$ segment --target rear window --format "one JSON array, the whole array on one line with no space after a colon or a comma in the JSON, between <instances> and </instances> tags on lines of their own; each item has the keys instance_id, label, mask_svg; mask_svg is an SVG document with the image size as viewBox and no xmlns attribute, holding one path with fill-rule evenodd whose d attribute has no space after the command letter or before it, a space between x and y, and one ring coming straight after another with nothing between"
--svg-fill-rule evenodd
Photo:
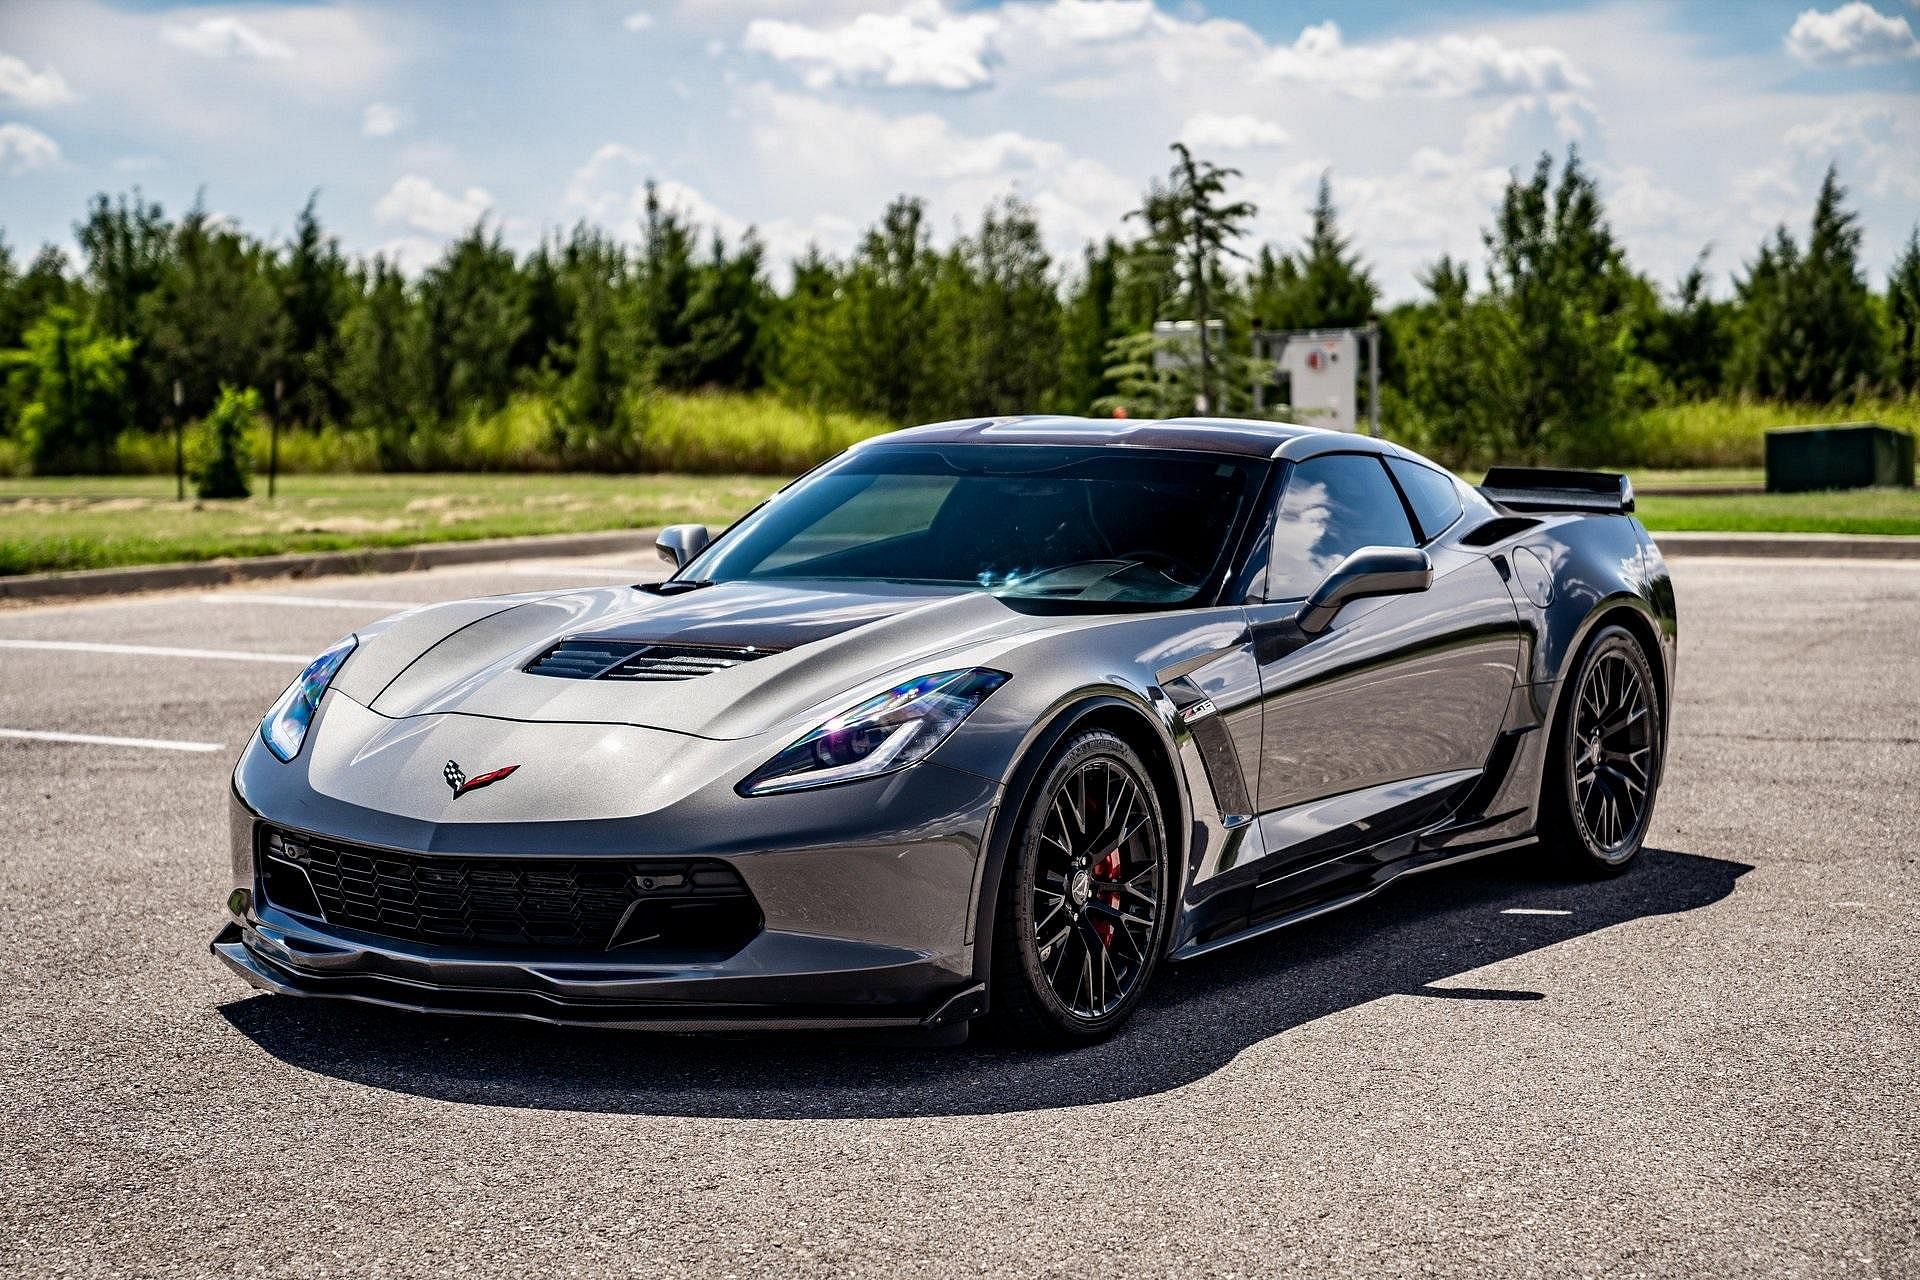
<instances>
[{"instance_id":1,"label":"rear window","mask_svg":"<svg viewBox=\"0 0 1920 1280\"><path fill-rule=\"evenodd\" d=\"M1430 540L1451 526L1461 515L1463 510L1456 484L1452 477L1435 469L1397 458L1388 458L1387 464L1404 493L1416 516L1423 541Z\"/></svg>"}]
</instances>

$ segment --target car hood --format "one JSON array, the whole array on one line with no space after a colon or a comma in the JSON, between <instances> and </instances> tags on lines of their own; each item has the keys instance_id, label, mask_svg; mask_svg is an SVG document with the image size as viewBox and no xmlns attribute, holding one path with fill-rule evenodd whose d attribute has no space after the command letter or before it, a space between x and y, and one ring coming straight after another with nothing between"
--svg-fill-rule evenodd
<instances>
[{"instance_id":1,"label":"car hood","mask_svg":"<svg viewBox=\"0 0 1920 1280\"><path fill-rule=\"evenodd\" d=\"M464 602L402 617L366 636L334 687L386 718L454 713L508 720L624 724L724 740L753 736L894 672L904 678L927 671L927 663L970 647L1067 623L1068 619L1032 617L985 593L933 593L921 588L862 584L858 591L835 587L737 582L663 596L628 587L586 589L551 595ZM654 681L560 678L523 669L558 643L571 640L713 646L770 651L731 667L686 679Z\"/></svg>"}]
</instances>

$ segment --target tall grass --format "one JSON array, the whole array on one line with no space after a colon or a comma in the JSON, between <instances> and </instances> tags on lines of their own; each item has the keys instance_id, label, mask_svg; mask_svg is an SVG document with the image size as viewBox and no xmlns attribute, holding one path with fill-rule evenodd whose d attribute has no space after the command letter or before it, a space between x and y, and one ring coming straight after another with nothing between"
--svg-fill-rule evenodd
<instances>
[{"instance_id":1,"label":"tall grass","mask_svg":"<svg viewBox=\"0 0 1920 1280\"><path fill-rule=\"evenodd\" d=\"M1582 461L1625 467L1676 469L1711 467L1757 467L1763 465L1766 431L1783 427L1872 422L1920 433L1920 398L1856 402L1848 405L1793 405L1720 399L1655 408L1623 420L1606 440L1595 442Z\"/></svg>"},{"instance_id":2,"label":"tall grass","mask_svg":"<svg viewBox=\"0 0 1920 1280\"><path fill-rule=\"evenodd\" d=\"M409 470L447 472L657 471L702 474L794 475L863 439L893 428L888 422L855 414L798 407L770 395L715 392L686 395L656 393L633 398L616 425L586 429L570 427L551 399L537 395L519 395L497 412L475 415L419 432L387 449ZM348 430L283 430L279 442L279 468L284 474L366 473L383 471L381 444L371 432ZM169 474L175 465L171 434L127 433L117 447L118 470L125 474ZM268 427L260 422L249 434L255 466L264 471L270 448ZM0 474L25 474L24 457L0 447Z\"/></svg>"},{"instance_id":3,"label":"tall grass","mask_svg":"<svg viewBox=\"0 0 1920 1280\"><path fill-rule=\"evenodd\" d=\"M876 418L797 406L770 395L714 392L688 395L657 393L632 399L616 425L585 430L569 427L553 401L540 395L521 395L500 410L422 430L389 449L404 470L470 472L673 472L697 474L793 475L892 425ZM1562 462L1643 469L1754 468L1763 464L1765 431L1780 427L1870 420L1920 433L1920 397L1836 405L1795 405L1720 399L1654 408L1623 419L1608 433L1580 443ZM373 473L385 469L380 444L369 431L286 431L281 432L278 463L283 474ZM163 475L174 470L173 441L166 433L126 433L117 445L117 469L124 474ZM0 437L0 476L27 475L29 460L20 442ZM248 436L256 468L265 470L269 448L268 430L262 422ZM1484 462L1503 459L1449 459L1441 449L1443 461Z\"/></svg>"}]
</instances>

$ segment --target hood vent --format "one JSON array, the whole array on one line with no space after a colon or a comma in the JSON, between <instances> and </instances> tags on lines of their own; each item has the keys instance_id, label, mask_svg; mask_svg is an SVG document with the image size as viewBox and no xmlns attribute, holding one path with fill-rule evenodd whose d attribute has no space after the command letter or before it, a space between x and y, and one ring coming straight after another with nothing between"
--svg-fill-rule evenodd
<instances>
[{"instance_id":1,"label":"hood vent","mask_svg":"<svg viewBox=\"0 0 1920 1280\"><path fill-rule=\"evenodd\" d=\"M653 682L686 680L726 669L769 654L772 650L749 647L729 647L580 639L561 640L523 668L527 673L569 679L598 679Z\"/></svg>"}]
</instances>

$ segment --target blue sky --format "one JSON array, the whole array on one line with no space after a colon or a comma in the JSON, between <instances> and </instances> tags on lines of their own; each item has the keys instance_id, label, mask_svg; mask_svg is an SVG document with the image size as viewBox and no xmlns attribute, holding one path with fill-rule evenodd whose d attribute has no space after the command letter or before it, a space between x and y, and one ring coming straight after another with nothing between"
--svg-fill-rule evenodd
<instances>
[{"instance_id":1,"label":"blue sky","mask_svg":"<svg viewBox=\"0 0 1920 1280\"><path fill-rule=\"evenodd\" d=\"M386 252L415 267L484 211L519 245L583 217L630 233L642 183L653 176L676 204L732 234L756 225L777 259L813 243L842 252L896 192L924 196L944 238L1005 191L1033 201L1060 255L1117 226L1177 137L1240 171L1264 238L1296 244L1318 174L1329 170L1349 229L1392 298L1414 294L1416 271L1443 251L1472 257L1507 171L1576 141L1603 182L1615 224L1637 265L1667 282L1709 243L1721 288L1774 223L1803 226L1822 169L1834 159L1865 219L1867 261L1877 281L1920 213L1920 12L1914 0L1411 4L1372 0L1309 4L1224 0L624 0L606 4L107 4L92 0L0 0L0 228L17 251L62 242L91 192L137 187L175 211L196 198L259 234L284 234L310 189L320 188L322 216L354 252Z\"/></svg>"}]
</instances>

